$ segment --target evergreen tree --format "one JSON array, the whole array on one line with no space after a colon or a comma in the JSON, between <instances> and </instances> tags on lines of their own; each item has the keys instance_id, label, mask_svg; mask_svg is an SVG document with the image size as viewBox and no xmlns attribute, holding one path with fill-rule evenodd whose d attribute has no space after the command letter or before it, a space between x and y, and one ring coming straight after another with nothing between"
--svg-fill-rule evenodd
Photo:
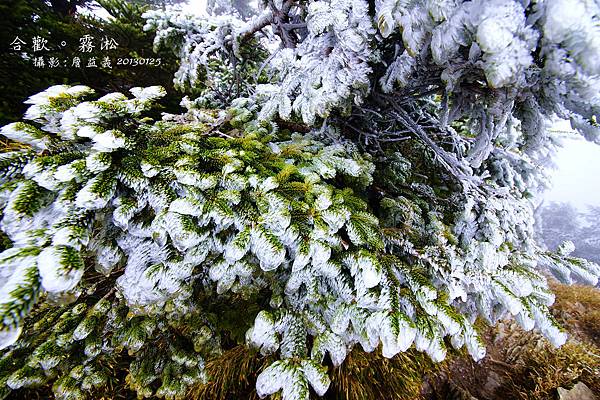
<instances>
[{"instance_id":1,"label":"evergreen tree","mask_svg":"<svg viewBox=\"0 0 600 400\"><path fill-rule=\"evenodd\" d=\"M599 265L569 256L568 245L549 253L534 241L532 197L542 189L546 179L543 167L556 142L545 121L558 114L589 140L600 142L596 120L600 106L600 8L591 1L459 1L335 0L313 1L266 1L261 12L247 21L233 13L196 17L160 10L146 12L146 30L156 34L154 44L181 57L174 83L191 94L182 100L186 113L160 115L155 108L167 92L160 86L132 87L130 96L116 92L98 96L87 86L56 85L29 98L25 121L3 126L1 134L24 147L1 155L2 228L11 246L1 253L0 312L2 316L0 382L3 393L49 385L57 399L95 398L123 382L140 397L185 398L190 389L206 382L205 363L242 342L274 361L259 374L255 387L260 398L278 393L285 400L323 396L331 384L327 368L340 366L353 347L391 357L412 347L439 362L451 347L465 348L475 360L485 356L485 347L473 323L480 317L491 323L512 315L525 330L537 329L558 347L567 337L547 310L555 299L540 268L549 268L560 280L598 283Z\"/></svg>"},{"instance_id":2,"label":"evergreen tree","mask_svg":"<svg viewBox=\"0 0 600 400\"><path fill-rule=\"evenodd\" d=\"M22 104L32 93L43 90L51 85L68 83L75 84L84 82L89 86L102 93L127 90L132 87L162 82L168 91L172 91L171 77L176 68L175 59L167 53L155 54L152 49L153 33L143 31L144 20L140 15L149 9L148 5L133 4L122 0L100 0L94 7L101 7L110 17L108 21L86 14L56 11L53 7L60 3L65 7L94 6L81 1L47 2L40 0L16 0L0 3L0 44L3 55L0 59L0 90L2 94L0 101L0 123L4 124L18 119L26 109ZM116 65L118 58L161 58L160 65L146 66ZM89 52L80 52L80 41L87 35L91 38L93 47ZM102 41L114 39L116 49L102 50ZM103 59L108 56L111 60L110 68L103 66ZM40 50L36 51L33 43L36 37L40 40ZM88 68L87 63L93 58L97 67ZM177 108L177 99L164 104ZM60 63L50 66L50 59L54 59ZM35 64L36 59L41 59L43 64ZM80 65L74 64L76 58L80 59Z\"/></svg>"}]
</instances>

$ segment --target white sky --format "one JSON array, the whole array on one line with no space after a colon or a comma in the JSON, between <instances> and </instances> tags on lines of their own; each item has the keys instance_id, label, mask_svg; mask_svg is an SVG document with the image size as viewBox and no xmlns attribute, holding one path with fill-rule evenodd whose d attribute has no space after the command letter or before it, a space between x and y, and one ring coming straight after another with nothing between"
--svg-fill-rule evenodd
<instances>
[{"instance_id":1,"label":"white sky","mask_svg":"<svg viewBox=\"0 0 600 400\"><path fill-rule=\"evenodd\" d=\"M187 12L194 14L200 15L204 14L206 10L207 0L188 0L186 4L182 6L182 9Z\"/></svg>"},{"instance_id":2,"label":"white sky","mask_svg":"<svg viewBox=\"0 0 600 400\"><path fill-rule=\"evenodd\" d=\"M545 201L549 201L570 202L581 209L589 205L600 206L600 146L586 141L580 137L576 139L565 139L563 148L558 151L555 161L557 169L553 171L552 176L553 187L545 194Z\"/></svg>"}]
</instances>

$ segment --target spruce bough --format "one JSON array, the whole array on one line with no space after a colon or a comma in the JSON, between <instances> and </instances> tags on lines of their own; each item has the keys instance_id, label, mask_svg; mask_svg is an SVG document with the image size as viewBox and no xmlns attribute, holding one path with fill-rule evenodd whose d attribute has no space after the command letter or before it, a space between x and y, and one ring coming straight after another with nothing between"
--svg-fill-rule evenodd
<instances>
[{"instance_id":1,"label":"spruce bough","mask_svg":"<svg viewBox=\"0 0 600 400\"><path fill-rule=\"evenodd\" d=\"M543 161L555 144L544 122L554 114L567 118L591 140L597 140L595 117L600 102L586 88L598 83L593 48L598 38L594 12L576 28L587 35L572 36L573 29L555 18L562 1L548 1L526 8L514 1L446 3L377 1L371 9L366 1L275 2L248 22L227 14L194 19L162 11L147 13L148 28L157 30L157 46L169 45L183 60L175 78L179 87L196 87L196 99L184 98L185 113L159 115L155 107L166 92L160 87L132 88L129 95L113 93L97 98L89 87L57 85L31 97L25 120L2 127L1 134L23 146L0 156L2 216L0 226L10 245L1 253L0 342L6 353L0 358L0 386L5 397L13 390L50 384L57 399L92 398L120 378L140 397L184 398L189 389L210 379L203 370L206 361L241 342L276 359L257 378L256 391L262 397L280 392L283 399L308 399L310 391L322 396L330 385L327 367L340 365L354 346L391 357L413 346L437 361L445 358L448 347L465 348L475 360L485 356L485 348L473 324L479 316L492 323L511 315L527 330L537 328L556 346L567 339L548 311L554 299L542 270L549 270L562 280L597 283L600 267L585 260L570 257L569 243L549 254L533 240L533 196L544 183ZM571 61L580 73L569 75L556 53L578 55ZM266 40L280 40L280 49L270 55ZM269 27L274 33L265 40L258 32ZM287 26L283 15L303 22Z\"/></svg>"}]
</instances>

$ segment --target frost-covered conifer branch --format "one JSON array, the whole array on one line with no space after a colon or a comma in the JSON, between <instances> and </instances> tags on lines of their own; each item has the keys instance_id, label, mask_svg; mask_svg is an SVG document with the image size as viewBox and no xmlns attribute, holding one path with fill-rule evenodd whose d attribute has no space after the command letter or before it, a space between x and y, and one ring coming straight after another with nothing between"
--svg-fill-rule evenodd
<instances>
[{"instance_id":1,"label":"frost-covered conifer branch","mask_svg":"<svg viewBox=\"0 0 600 400\"><path fill-rule=\"evenodd\" d=\"M10 390L52 382L57 396L92 397L107 379L104 365L118 365L127 351L128 386L140 395L183 399L190 387L206 382L204 364L233 342L243 343L277 359L257 379L257 392L261 397L280 392L283 399L307 399L311 390L322 396L331 384L323 360L340 365L355 346L391 357L413 346L437 361L445 358L447 338L455 349L464 346L475 360L485 356L485 348L473 324L479 316L491 323L512 316L525 330L538 329L556 346L567 338L548 310L554 299L544 272L549 271L565 282L580 280L596 284L600 271L597 265L571 257L568 243L555 254L540 249L533 238L533 198L546 184L545 162L557 145L553 133L546 128L552 116L567 118L589 140L598 141L598 5L585 1L545 0L526 5L517 0L431 1L354 1L325 0L302 2L265 2L265 9L247 22L230 13L198 19L160 10L146 15L149 29L157 30L156 44L171 47L183 60L174 79L191 93L181 101L188 112L153 121L143 118L164 92L158 87L132 89L133 99L116 92L92 101L90 88L55 86L30 98L25 120L2 127L2 134L31 148L0 156L2 191L2 229L13 245L2 252L1 339L8 352L0 361L0 381ZM62 309L46 303L48 296L76 302ZM109 291L97 282L98 273L110 276L102 284L115 286ZM38 339L35 332L56 324ZM22 369L7 361L18 356Z\"/></svg>"}]
</instances>

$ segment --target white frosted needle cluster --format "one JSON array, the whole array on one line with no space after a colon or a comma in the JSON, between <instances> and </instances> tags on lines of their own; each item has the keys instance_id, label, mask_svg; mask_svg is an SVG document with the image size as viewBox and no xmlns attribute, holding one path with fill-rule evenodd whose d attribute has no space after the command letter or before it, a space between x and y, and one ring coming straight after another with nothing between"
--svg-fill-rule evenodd
<instances>
[{"instance_id":1,"label":"white frosted needle cluster","mask_svg":"<svg viewBox=\"0 0 600 400\"><path fill-rule=\"evenodd\" d=\"M25 146L0 155L0 228L11 243L0 255L0 348L21 349L18 362L0 362L0 380L8 391L48 383L59 398L85 398L108 381L102 365L119 365L127 353L127 384L141 397L185 398L190 387L206 382L205 361L218 356L233 338L276 358L259 375L255 387L260 398L278 393L283 400L307 400L312 392L323 396L330 386L325 359L339 367L354 347L391 357L413 348L440 362L449 349L464 347L475 360L485 357L485 347L475 328L477 317L492 323L511 316L526 330L538 329L557 347L567 338L548 310L554 299L543 271L550 271L563 282L598 283L600 266L573 256L570 242L550 253L536 244L534 232L534 200L548 182L544 167L556 148L556 136L547 128L552 117L564 118L588 140L599 142L600 86L600 9L597 2L583 0L491 1L377 0L372 11L367 0L274 1L246 21L217 1L222 14L193 18L169 9L146 12L146 29L156 31L155 46L168 47L182 60L174 82L190 94L181 101L187 112L152 121L150 110L166 93L162 87L132 88L129 95L113 92L96 99L90 87L57 85L31 97L25 120L2 127L0 134ZM72 300L77 302L61 309L55 323L51 303L39 306L49 314L30 312L41 299ZM27 315L37 321L24 327Z\"/></svg>"}]
</instances>

